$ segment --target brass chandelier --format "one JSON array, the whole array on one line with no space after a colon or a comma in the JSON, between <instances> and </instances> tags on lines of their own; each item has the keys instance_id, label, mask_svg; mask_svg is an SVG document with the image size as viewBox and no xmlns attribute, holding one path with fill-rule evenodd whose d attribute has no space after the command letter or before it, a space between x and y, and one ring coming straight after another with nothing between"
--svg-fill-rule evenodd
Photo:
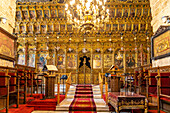
<instances>
[{"instance_id":1,"label":"brass chandelier","mask_svg":"<svg viewBox=\"0 0 170 113\"><path fill-rule=\"evenodd\" d=\"M67 22L73 24L74 26L72 27L77 27L81 31L85 30L87 32L91 32L89 31L93 29L96 30L104 25L104 23L109 21L109 9L107 9L106 4L106 0L67 0L65 6Z\"/></svg>"}]
</instances>

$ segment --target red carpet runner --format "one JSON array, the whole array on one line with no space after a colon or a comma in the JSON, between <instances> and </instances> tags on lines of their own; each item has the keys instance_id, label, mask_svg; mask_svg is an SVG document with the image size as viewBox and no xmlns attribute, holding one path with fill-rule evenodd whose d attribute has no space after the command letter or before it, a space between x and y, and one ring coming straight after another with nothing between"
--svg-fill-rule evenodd
<instances>
[{"instance_id":1,"label":"red carpet runner","mask_svg":"<svg viewBox=\"0 0 170 113\"><path fill-rule=\"evenodd\" d=\"M69 107L69 113L97 113L96 110L96 106L94 101L93 96L92 86L90 85L77 85L76 88L76 90L74 99Z\"/></svg>"}]
</instances>

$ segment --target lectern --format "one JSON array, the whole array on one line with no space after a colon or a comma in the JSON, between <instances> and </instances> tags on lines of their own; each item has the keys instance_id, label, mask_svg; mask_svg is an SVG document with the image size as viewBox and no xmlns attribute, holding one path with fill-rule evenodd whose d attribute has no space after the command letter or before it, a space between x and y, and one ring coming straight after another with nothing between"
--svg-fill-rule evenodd
<instances>
[{"instance_id":1,"label":"lectern","mask_svg":"<svg viewBox=\"0 0 170 113\"><path fill-rule=\"evenodd\" d=\"M110 84L111 92L120 92L120 75L119 75L121 71L117 66L113 66L112 64L112 66L109 70L109 72L111 72L110 80Z\"/></svg>"},{"instance_id":2,"label":"lectern","mask_svg":"<svg viewBox=\"0 0 170 113\"><path fill-rule=\"evenodd\" d=\"M45 85L46 83L45 88L45 98L49 98L47 99L51 98L55 98L55 86L56 74L55 73L59 70L55 67L57 66L51 65L47 65L47 75L43 76L45 77Z\"/></svg>"}]
</instances>

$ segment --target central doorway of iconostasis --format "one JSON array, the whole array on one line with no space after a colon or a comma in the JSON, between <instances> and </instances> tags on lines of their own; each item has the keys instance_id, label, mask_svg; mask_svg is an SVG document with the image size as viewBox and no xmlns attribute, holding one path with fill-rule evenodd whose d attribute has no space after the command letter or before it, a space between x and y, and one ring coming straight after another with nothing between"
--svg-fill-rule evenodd
<instances>
[{"instance_id":1,"label":"central doorway of iconostasis","mask_svg":"<svg viewBox=\"0 0 170 113\"><path fill-rule=\"evenodd\" d=\"M91 84L92 83L91 80L91 56L90 52L85 53L81 52L80 51L79 55L78 59L79 57L78 64L78 83L81 84Z\"/></svg>"}]
</instances>

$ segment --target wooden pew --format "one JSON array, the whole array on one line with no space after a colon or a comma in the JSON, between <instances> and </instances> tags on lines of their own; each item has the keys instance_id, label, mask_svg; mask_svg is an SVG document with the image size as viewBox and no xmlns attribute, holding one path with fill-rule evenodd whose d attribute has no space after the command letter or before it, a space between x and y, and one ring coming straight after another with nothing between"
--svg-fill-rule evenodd
<instances>
[{"instance_id":1,"label":"wooden pew","mask_svg":"<svg viewBox=\"0 0 170 113\"><path fill-rule=\"evenodd\" d=\"M16 104L18 108L19 105L18 90L19 87L17 83L17 79L20 79L18 78L17 78L16 74L16 70L15 68L7 67L0 66L0 82L1 80L0 85L0 97L5 97L6 99L6 113L8 113L9 105Z\"/></svg>"},{"instance_id":2,"label":"wooden pew","mask_svg":"<svg viewBox=\"0 0 170 113\"><path fill-rule=\"evenodd\" d=\"M42 83L41 84L41 85L38 83L42 82L42 81L43 80L37 77L39 76L36 76L35 69L35 68L27 66L19 65L18 64L14 66L17 68L17 76L18 76L22 77L20 78L20 82L19 80L18 82L20 86L19 90L20 98L23 98L20 96L24 96L23 99L24 101L22 102L21 100L20 102L25 104L26 103L28 94L30 93L31 95L32 96L35 90L36 87L37 92L38 94L38 90L39 86L43 87L42 86Z\"/></svg>"},{"instance_id":3,"label":"wooden pew","mask_svg":"<svg viewBox=\"0 0 170 113\"><path fill-rule=\"evenodd\" d=\"M170 66L165 66L161 67L154 67L149 69L149 76L146 78L148 78L147 83L148 84L147 86L148 92L147 90L148 95L149 102L153 103L157 105L158 113L160 113L160 110L162 110L166 112L170 112ZM152 97L152 100L150 99L149 98L150 97ZM153 104L148 104L151 105Z\"/></svg>"}]
</instances>

